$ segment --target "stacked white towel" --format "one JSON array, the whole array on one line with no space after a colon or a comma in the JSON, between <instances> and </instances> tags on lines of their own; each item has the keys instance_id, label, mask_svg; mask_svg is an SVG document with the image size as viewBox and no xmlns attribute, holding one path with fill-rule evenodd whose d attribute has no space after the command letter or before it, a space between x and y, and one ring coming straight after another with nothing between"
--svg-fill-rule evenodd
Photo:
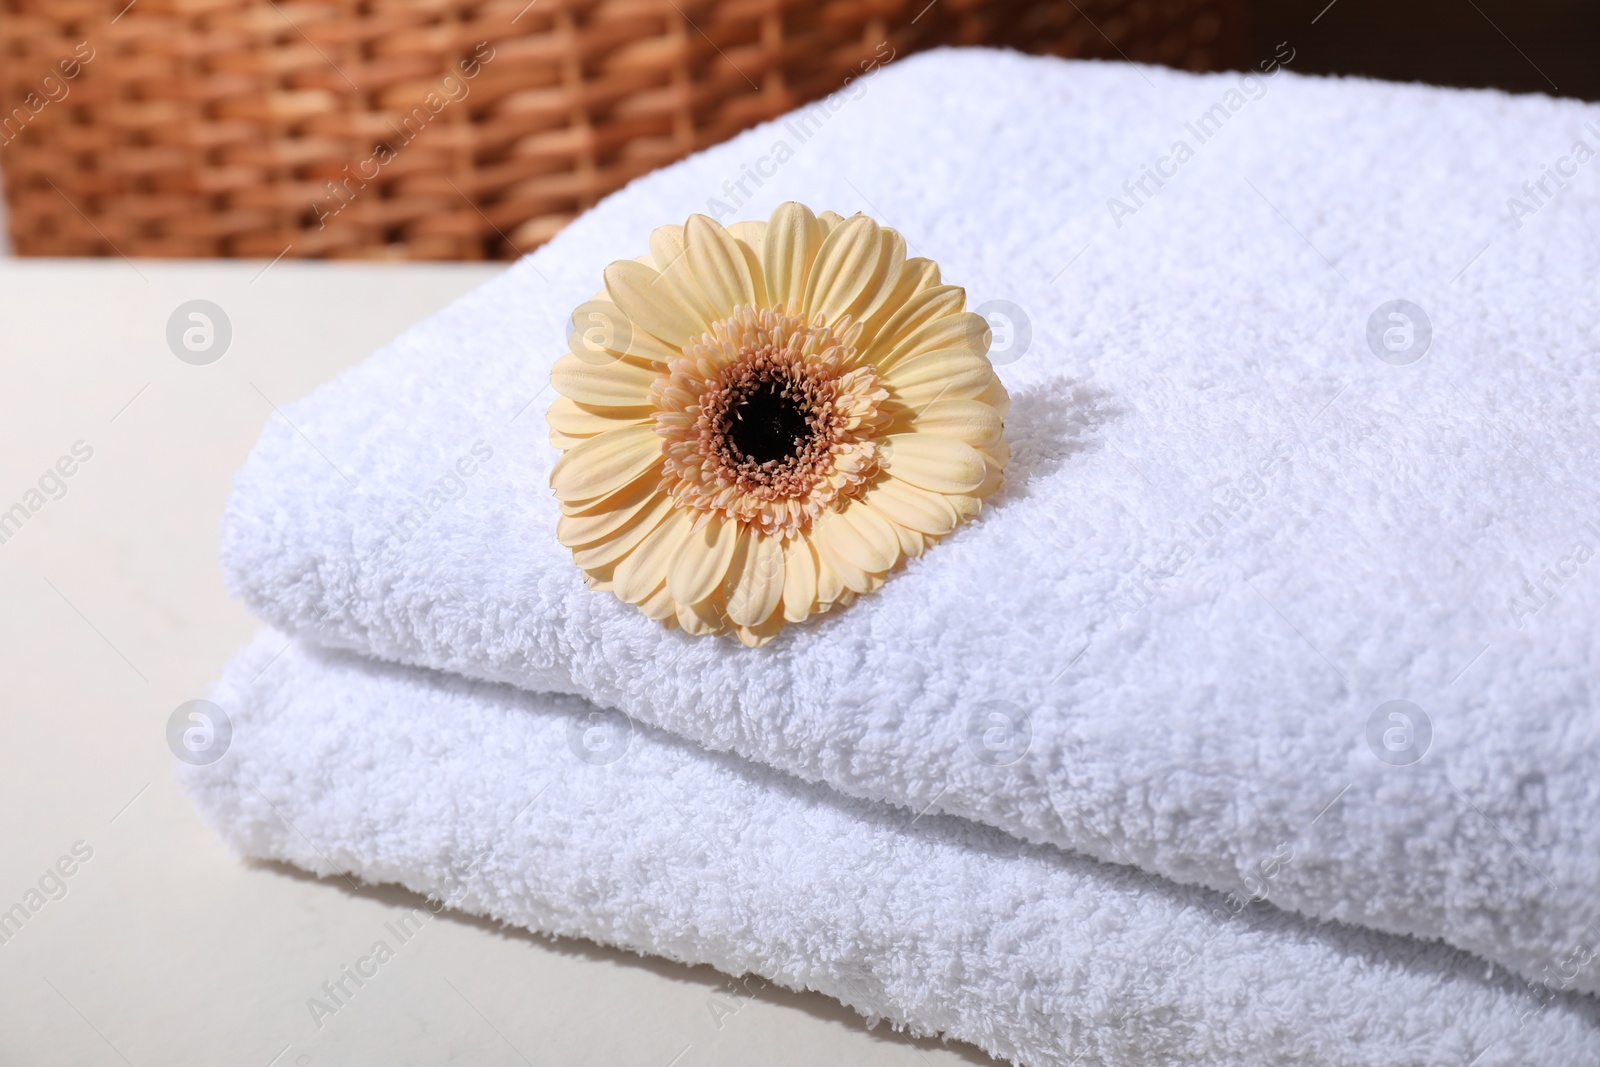
<instances>
[{"instance_id":1,"label":"stacked white towel","mask_svg":"<svg viewBox=\"0 0 1600 1067\"><path fill-rule=\"evenodd\" d=\"M1181 1065L1229 1067L1522 1067L1532 1064L1578 1067L1600 1061L1600 1005L1588 996L1537 997L1506 972L1457 951L1334 923L1320 924L1037 845L956 818L910 815L690 744L570 697L535 694L293 645L268 632L233 663L215 697L232 716L234 748L220 763L183 769L185 784L223 836L244 853L406 886L455 907L550 933L572 935L824 993L918 1034L948 1034L1032 1067Z\"/></svg>"},{"instance_id":2,"label":"stacked white towel","mask_svg":"<svg viewBox=\"0 0 1600 1067\"><path fill-rule=\"evenodd\" d=\"M1600 109L1569 101L1293 76L1208 76L976 52L940 52L893 64L815 122L770 124L632 185L505 274L274 419L240 478L224 531L229 579L255 610L291 634L385 659L589 699L681 736L910 812L942 811L1190 884L1257 897L1305 915L1445 941L1515 970L1542 990L1600 990L1600 727L1593 682L1600 659L1600 511L1592 481L1600 446L1595 279L1600 276L1600 187L1581 178L1534 187L1551 163L1600 146ZM999 370L1013 396L1009 482L982 516L857 605L790 630L763 650L666 631L583 581L556 537L543 409L569 311L594 291L606 261L639 253L651 227L699 212L758 219L786 198L894 224L979 306L1009 300L1030 319L1031 346L1001 346ZM780 141L793 155L765 176Z\"/></svg>"}]
</instances>

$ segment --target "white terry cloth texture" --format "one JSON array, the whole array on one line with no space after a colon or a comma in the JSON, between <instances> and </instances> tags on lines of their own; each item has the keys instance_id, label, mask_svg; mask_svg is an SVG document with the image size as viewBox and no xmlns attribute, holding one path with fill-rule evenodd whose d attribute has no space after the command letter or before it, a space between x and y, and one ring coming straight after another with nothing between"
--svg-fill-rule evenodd
<instances>
[{"instance_id":1,"label":"white terry cloth texture","mask_svg":"<svg viewBox=\"0 0 1600 1067\"><path fill-rule=\"evenodd\" d=\"M230 585L272 624L322 644L542 691L571 692L704 744L915 812L943 811L1191 884L1261 896L1299 913L1451 942L1558 989L1600 990L1600 723L1594 690L1600 658L1600 511L1593 478L1600 456L1599 163L1511 220L1506 203L1584 142L1600 148L1600 109L1572 102L1341 79L1191 74L980 51L938 51L891 64L832 105L763 127L630 185L526 259L272 420L237 482L223 536ZM970 306L1010 300L1030 319L1031 345L996 352L1011 395L1009 479L979 518L851 607L788 629L763 650L663 629L607 593L589 591L556 534L544 411L572 309L596 290L606 262L642 252L650 228L710 208L724 218L761 218L786 198L884 219L967 290ZM1412 300L1410 364L1401 366L1407 323L1373 312L1390 299Z\"/></svg>"},{"instance_id":2,"label":"white terry cloth texture","mask_svg":"<svg viewBox=\"0 0 1600 1067\"><path fill-rule=\"evenodd\" d=\"M1586 1067L1600 1061L1600 1003L1583 994L1536 995L1520 980L1461 951L1336 923L1318 923L1038 845L951 816L913 816L697 746L571 697L538 694L296 645L268 630L231 665L213 698L232 717L232 749L209 767L180 766L184 785L208 819L238 851L328 874L348 871L370 882L397 883L463 910L551 934L570 935L831 995L864 1015L922 1035L942 1034L1029 1065L1315 1067Z\"/></svg>"}]
</instances>

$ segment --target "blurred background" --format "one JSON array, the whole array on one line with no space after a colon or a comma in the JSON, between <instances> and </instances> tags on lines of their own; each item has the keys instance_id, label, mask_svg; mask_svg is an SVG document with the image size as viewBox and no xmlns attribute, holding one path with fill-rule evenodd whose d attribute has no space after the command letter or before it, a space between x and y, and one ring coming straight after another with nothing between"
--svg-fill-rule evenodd
<instances>
[{"instance_id":1,"label":"blurred background","mask_svg":"<svg viewBox=\"0 0 1600 1067\"><path fill-rule=\"evenodd\" d=\"M0 0L0 177L5 187L7 250L16 255L484 260L513 258L541 244L577 214L632 178L807 102L850 91L852 81L901 56L939 45L994 45L1065 56L1157 63L1197 71L1243 69L1292 53L1292 70L1600 98L1600 0L671 0Z\"/></svg>"}]
</instances>

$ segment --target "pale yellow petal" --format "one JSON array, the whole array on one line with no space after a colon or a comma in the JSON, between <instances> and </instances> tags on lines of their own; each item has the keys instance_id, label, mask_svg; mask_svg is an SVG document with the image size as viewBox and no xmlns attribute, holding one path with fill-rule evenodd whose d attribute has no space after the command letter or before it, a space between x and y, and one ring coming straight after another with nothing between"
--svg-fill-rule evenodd
<instances>
[{"instance_id":1,"label":"pale yellow petal","mask_svg":"<svg viewBox=\"0 0 1600 1067\"><path fill-rule=\"evenodd\" d=\"M766 220L740 220L727 225L728 231L733 238L755 254L756 262L760 263L767 225Z\"/></svg>"},{"instance_id":2,"label":"pale yellow petal","mask_svg":"<svg viewBox=\"0 0 1600 1067\"><path fill-rule=\"evenodd\" d=\"M606 363L618 355L626 355L652 363L665 363L678 356L680 352L644 330L636 330L618 306L603 297L580 305L573 313L568 341L571 352L589 363Z\"/></svg>"},{"instance_id":3,"label":"pale yellow petal","mask_svg":"<svg viewBox=\"0 0 1600 1067\"><path fill-rule=\"evenodd\" d=\"M752 626L735 626L735 633L741 643L748 647L755 648L762 647L780 632L786 621L781 611L775 610L768 618Z\"/></svg>"},{"instance_id":4,"label":"pale yellow petal","mask_svg":"<svg viewBox=\"0 0 1600 1067\"><path fill-rule=\"evenodd\" d=\"M940 268L933 260L923 257L916 257L906 261L906 271L914 272L918 280L916 291L920 292L930 288L940 287L942 283Z\"/></svg>"},{"instance_id":5,"label":"pale yellow petal","mask_svg":"<svg viewBox=\"0 0 1600 1067\"><path fill-rule=\"evenodd\" d=\"M983 482L987 472L983 455L969 445L951 438L925 433L888 435L880 440L880 455L883 469L893 476L930 491L949 494L970 493Z\"/></svg>"},{"instance_id":6,"label":"pale yellow petal","mask_svg":"<svg viewBox=\"0 0 1600 1067\"><path fill-rule=\"evenodd\" d=\"M640 478L607 499L614 502L610 508L577 515L562 514L558 519L557 530L559 542L569 547L586 546L615 535L618 531L640 520L653 507L659 507L664 497L652 478Z\"/></svg>"},{"instance_id":7,"label":"pale yellow petal","mask_svg":"<svg viewBox=\"0 0 1600 1067\"><path fill-rule=\"evenodd\" d=\"M586 440L590 435L569 435L553 429L548 434L549 443L558 450L565 451Z\"/></svg>"},{"instance_id":8,"label":"pale yellow petal","mask_svg":"<svg viewBox=\"0 0 1600 1067\"><path fill-rule=\"evenodd\" d=\"M584 441L562 455L553 466L549 481L559 499L574 501L594 499L616 490L634 478L660 464L663 460L662 441L650 424L641 424L610 431Z\"/></svg>"},{"instance_id":9,"label":"pale yellow petal","mask_svg":"<svg viewBox=\"0 0 1600 1067\"><path fill-rule=\"evenodd\" d=\"M825 514L814 523L808 540L816 562L817 602L818 610L825 610L844 594L844 570L847 566L836 560L836 554L826 547L823 529L829 516Z\"/></svg>"},{"instance_id":10,"label":"pale yellow petal","mask_svg":"<svg viewBox=\"0 0 1600 1067\"><path fill-rule=\"evenodd\" d=\"M780 205L771 215L763 245L762 259L768 297L775 305L797 309L804 298L808 277L825 234L824 226L807 206L791 201Z\"/></svg>"},{"instance_id":11,"label":"pale yellow petal","mask_svg":"<svg viewBox=\"0 0 1600 1067\"><path fill-rule=\"evenodd\" d=\"M663 283L659 273L648 266L630 261L616 261L605 269L606 292L636 328L642 328L661 340L678 347L704 333L707 325L702 316L678 298L677 290L669 283Z\"/></svg>"},{"instance_id":12,"label":"pale yellow petal","mask_svg":"<svg viewBox=\"0 0 1600 1067\"><path fill-rule=\"evenodd\" d=\"M880 372L880 380L893 396L917 407L925 406L937 399L969 399L985 388L994 374L992 366L985 358L962 350L941 350L923 354L898 364L888 371ZM907 399L914 394L919 398L914 402Z\"/></svg>"},{"instance_id":13,"label":"pale yellow petal","mask_svg":"<svg viewBox=\"0 0 1600 1067\"><path fill-rule=\"evenodd\" d=\"M659 621L675 620L677 606L670 594L665 583L638 604L639 610L649 618Z\"/></svg>"},{"instance_id":14,"label":"pale yellow petal","mask_svg":"<svg viewBox=\"0 0 1600 1067\"><path fill-rule=\"evenodd\" d=\"M602 578L609 582L614 574L614 568L648 536L657 529L674 510L671 500L663 494L658 494L641 510L633 521L622 526L609 537L575 549L573 553L575 562L592 576Z\"/></svg>"},{"instance_id":15,"label":"pale yellow petal","mask_svg":"<svg viewBox=\"0 0 1600 1067\"><path fill-rule=\"evenodd\" d=\"M852 561L842 548L841 542L856 536L838 517L838 512L825 512L811 526L811 547L816 550L817 569L816 574L816 596L822 605L829 605L843 596L843 588L860 593L872 584L866 570Z\"/></svg>"},{"instance_id":16,"label":"pale yellow petal","mask_svg":"<svg viewBox=\"0 0 1600 1067\"><path fill-rule=\"evenodd\" d=\"M674 599L681 604L694 604L711 595L723 581L733 557L739 533L739 522L710 512L686 538L676 558L671 561L668 584Z\"/></svg>"},{"instance_id":17,"label":"pale yellow petal","mask_svg":"<svg viewBox=\"0 0 1600 1067\"><path fill-rule=\"evenodd\" d=\"M973 494L953 494L945 497L955 509L962 522L970 521L976 518L981 511L982 500Z\"/></svg>"},{"instance_id":18,"label":"pale yellow petal","mask_svg":"<svg viewBox=\"0 0 1600 1067\"><path fill-rule=\"evenodd\" d=\"M801 316L809 321L819 313L827 323L835 323L867 288L876 283L875 272L879 264L881 250L878 224L864 215L855 215L829 233L818 252L807 282Z\"/></svg>"},{"instance_id":19,"label":"pale yellow petal","mask_svg":"<svg viewBox=\"0 0 1600 1067\"><path fill-rule=\"evenodd\" d=\"M557 396L546 413L546 422L550 429L568 437L583 438L651 419L654 408L642 406L624 408L608 407L590 408L564 396Z\"/></svg>"},{"instance_id":20,"label":"pale yellow petal","mask_svg":"<svg viewBox=\"0 0 1600 1067\"><path fill-rule=\"evenodd\" d=\"M965 306L965 291L958 286L935 285L923 286L908 296L904 303L881 321L868 323L867 339L863 351L864 360L875 365L897 346L931 321L961 313Z\"/></svg>"},{"instance_id":21,"label":"pale yellow petal","mask_svg":"<svg viewBox=\"0 0 1600 1067\"><path fill-rule=\"evenodd\" d=\"M780 603L785 579L785 571L781 545L777 539L757 534L747 529L741 533L739 550L730 578L727 594L727 614L730 621L740 626L755 626L769 618Z\"/></svg>"},{"instance_id":22,"label":"pale yellow petal","mask_svg":"<svg viewBox=\"0 0 1600 1067\"><path fill-rule=\"evenodd\" d=\"M880 513L861 501L856 500L847 505L840 513L842 521L849 526L868 550L866 555L855 557L854 561L868 572L883 572L892 568L899 560L899 543L892 524Z\"/></svg>"},{"instance_id":23,"label":"pale yellow petal","mask_svg":"<svg viewBox=\"0 0 1600 1067\"><path fill-rule=\"evenodd\" d=\"M964 351L976 357L985 357L991 343L991 327L983 317L971 312L959 312L935 317L911 331L900 336L893 345L871 362L882 373L901 363L933 351Z\"/></svg>"},{"instance_id":24,"label":"pale yellow petal","mask_svg":"<svg viewBox=\"0 0 1600 1067\"><path fill-rule=\"evenodd\" d=\"M719 632L724 628L725 624L720 607L711 602L704 602L694 605L677 604L675 617L678 624L688 633L695 636L703 636Z\"/></svg>"},{"instance_id":25,"label":"pale yellow petal","mask_svg":"<svg viewBox=\"0 0 1600 1067\"><path fill-rule=\"evenodd\" d=\"M579 403L597 407L613 407L634 408L649 405L651 388L658 375L657 369L625 358L617 358L605 363L594 363L569 352L556 360L552 367L551 382L558 393Z\"/></svg>"},{"instance_id":26,"label":"pale yellow petal","mask_svg":"<svg viewBox=\"0 0 1600 1067\"><path fill-rule=\"evenodd\" d=\"M756 307L770 307L762 262L767 223L763 221L740 221L729 225L728 231L738 243L745 258L752 282Z\"/></svg>"},{"instance_id":27,"label":"pale yellow petal","mask_svg":"<svg viewBox=\"0 0 1600 1067\"><path fill-rule=\"evenodd\" d=\"M794 537L785 543L784 555L785 563L785 580L783 590L783 606L785 618L792 622L799 622L809 615L817 598L817 566L813 550L804 537Z\"/></svg>"},{"instance_id":28,"label":"pale yellow petal","mask_svg":"<svg viewBox=\"0 0 1600 1067\"><path fill-rule=\"evenodd\" d=\"M873 548L837 511L825 513L813 526L813 542L824 570L833 570L846 587L858 592L863 591L870 585L868 578L876 561ZM821 581L819 576L819 593Z\"/></svg>"},{"instance_id":29,"label":"pale yellow petal","mask_svg":"<svg viewBox=\"0 0 1600 1067\"><path fill-rule=\"evenodd\" d=\"M908 409L896 415L889 424L887 432L893 433L913 431L934 433L958 439L980 450L1000 440L1003 428L1001 416L993 407L980 401L968 399L940 399L922 407Z\"/></svg>"},{"instance_id":30,"label":"pale yellow petal","mask_svg":"<svg viewBox=\"0 0 1600 1067\"><path fill-rule=\"evenodd\" d=\"M1010 445L1002 438L980 449L980 454L984 457L987 467L985 478L972 494L980 498L985 498L995 492L1003 482L1005 468L1011 457Z\"/></svg>"},{"instance_id":31,"label":"pale yellow petal","mask_svg":"<svg viewBox=\"0 0 1600 1067\"><path fill-rule=\"evenodd\" d=\"M641 541L633 551L618 563L612 579L617 597L629 603L639 604L654 591L667 576L669 563L677 554L679 547L692 528L694 515L686 509L679 508L670 512L657 528Z\"/></svg>"},{"instance_id":32,"label":"pale yellow petal","mask_svg":"<svg viewBox=\"0 0 1600 1067\"><path fill-rule=\"evenodd\" d=\"M1004 482L1004 465L991 463L987 466L985 478L973 492L973 495L981 499L992 495Z\"/></svg>"},{"instance_id":33,"label":"pale yellow petal","mask_svg":"<svg viewBox=\"0 0 1600 1067\"><path fill-rule=\"evenodd\" d=\"M559 502L561 513L571 515L587 515L614 510L626 506L631 502L656 493L660 484L660 473L654 470L647 471L608 494L591 499Z\"/></svg>"},{"instance_id":34,"label":"pale yellow petal","mask_svg":"<svg viewBox=\"0 0 1600 1067\"><path fill-rule=\"evenodd\" d=\"M649 238L650 254L645 257L640 257L638 261L648 265L658 272L666 271L682 258L686 251L687 245L684 225L669 224L653 228Z\"/></svg>"},{"instance_id":35,"label":"pale yellow petal","mask_svg":"<svg viewBox=\"0 0 1600 1067\"><path fill-rule=\"evenodd\" d=\"M1003 418L1010 411L1010 395L997 374L986 387L972 398L991 407Z\"/></svg>"},{"instance_id":36,"label":"pale yellow petal","mask_svg":"<svg viewBox=\"0 0 1600 1067\"><path fill-rule=\"evenodd\" d=\"M736 306L752 306L755 302L754 286L744 256L737 243L721 225L702 213L690 217L684 230L687 243L686 267L708 302L712 313L718 319L730 316Z\"/></svg>"},{"instance_id":37,"label":"pale yellow petal","mask_svg":"<svg viewBox=\"0 0 1600 1067\"><path fill-rule=\"evenodd\" d=\"M905 558L915 558L921 555L928 543L926 535L895 523L894 528L900 542L900 550Z\"/></svg>"},{"instance_id":38,"label":"pale yellow petal","mask_svg":"<svg viewBox=\"0 0 1600 1067\"><path fill-rule=\"evenodd\" d=\"M1009 444L1003 438L985 445L977 446L991 466L1005 467L1011 456L1011 450Z\"/></svg>"},{"instance_id":39,"label":"pale yellow petal","mask_svg":"<svg viewBox=\"0 0 1600 1067\"><path fill-rule=\"evenodd\" d=\"M680 304L691 311L700 322L702 330L722 316L717 313L713 302L702 287L691 264L689 249L688 232L685 226L669 225L656 228L650 235L650 262L660 275L654 285L657 290L669 290Z\"/></svg>"},{"instance_id":40,"label":"pale yellow petal","mask_svg":"<svg viewBox=\"0 0 1600 1067\"><path fill-rule=\"evenodd\" d=\"M863 351L886 352L895 338L914 329L915 325L905 326L907 305L916 300L919 306L926 302L921 296L923 291L937 284L938 268L930 261L921 257L905 260L896 273L892 288L862 316L864 345ZM884 332L891 321L902 323L889 333ZM959 304L945 313L962 310ZM878 341L881 337L889 343L880 346ZM950 287L961 298L962 290Z\"/></svg>"},{"instance_id":41,"label":"pale yellow petal","mask_svg":"<svg viewBox=\"0 0 1600 1067\"><path fill-rule=\"evenodd\" d=\"M877 318L880 310L887 305L898 307L911 293L916 280L915 275L908 275L904 268L906 260L906 244L904 238L894 229L885 227L880 229L880 259L874 274L874 283L865 290L854 304L843 311L859 321L866 322Z\"/></svg>"},{"instance_id":42,"label":"pale yellow petal","mask_svg":"<svg viewBox=\"0 0 1600 1067\"><path fill-rule=\"evenodd\" d=\"M944 495L921 489L897 477L881 477L861 499L882 513L899 526L934 536L942 536L955 528L960 520L957 512Z\"/></svg>"}]
</instances>

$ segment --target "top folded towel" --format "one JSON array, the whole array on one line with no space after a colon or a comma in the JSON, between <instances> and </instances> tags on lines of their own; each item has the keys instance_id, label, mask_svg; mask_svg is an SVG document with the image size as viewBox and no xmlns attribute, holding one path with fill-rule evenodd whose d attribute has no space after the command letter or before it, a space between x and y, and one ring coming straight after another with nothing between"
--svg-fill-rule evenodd
<instances>
[{"instance_id":1,"label":"top folded towel","mask_svg":"<svg viewBox=\"0 0 1600 1067\"><path fill-rule=\"evenodd\" d=\"M1600 277L1600 195L1580 170L1600 146L1600 109L1542 98L1258 74L1199 77L1158 70L947 50L895 64L841 96L635 182L512 269L273 420L239 479L223 537L230 582L261 615L313 641L539 690L577 693L683 735L873 799L967 816L1022 836L1307 913L1450 941L1555 989L1599 990L1600 729L1592 683L1600 656L1600 508L1589 482L1600 448L1595 278ZM857 604L790 628L762 650L664 629L607 593L591 591L556 536L545 410L570 311L596 290L606 262L639 254L651 227L702 211L726 221L763 217L787 198L892 224L981 310L1007 309L994 354L1011 402L1007 480L980 517Z\"/></svg>"}]
</instances>

